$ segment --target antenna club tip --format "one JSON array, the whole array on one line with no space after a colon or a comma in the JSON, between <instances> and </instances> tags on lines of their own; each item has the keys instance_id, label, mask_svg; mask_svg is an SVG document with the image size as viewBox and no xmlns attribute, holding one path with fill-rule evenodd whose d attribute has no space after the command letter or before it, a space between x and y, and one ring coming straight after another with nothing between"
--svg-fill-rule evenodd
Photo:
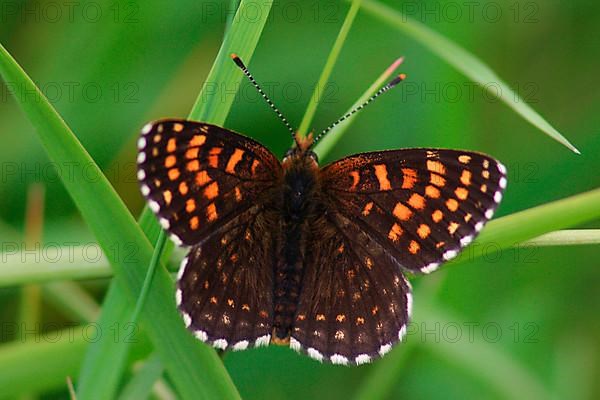
<instances>
[{"instance_id":1,"label":"antenna club tip","mask_svg":"<svg viewBox=\"0 0 600 400\"><path fill-rule=\"evenodd\" d=\"M388 84L388 85L390 88L398 84L403 81L406 77L406 74L402 73L401 73Z\"/></svg>"},{"instance_id":2,"label":"antenna club tip","mask_svg":"<svg viewBox=\"0 0 600 400\"><path fill-rule=\"evenodd\" d=\"M236 53L231 53L230 55L231 59L235 62L237 66L243 69L246 67L240 58Z\"/></svg>"}]
</instances>

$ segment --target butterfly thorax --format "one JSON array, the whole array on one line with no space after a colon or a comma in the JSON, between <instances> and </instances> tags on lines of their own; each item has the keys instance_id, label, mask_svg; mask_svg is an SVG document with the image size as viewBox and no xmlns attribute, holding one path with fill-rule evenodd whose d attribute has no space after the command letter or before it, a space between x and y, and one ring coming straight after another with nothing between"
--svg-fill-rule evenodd
<instances>
[{"instance_id":1,"label":"butterfly thorax","mask_svg":"<svg viewBox=\"0 0 600 400\"><path fill-rule=\"evenodd\" d=\"M274 278L274 319L273 342L279 344L288 344L295 314L297 310L304 269L307 236L311 222L315 217L318 206L318 194L320 190L320 185L318 177L318 166L315 156L304 151L296 151L292 150L283 162L283 172L281 190L279 194L281 217L280 224L282 243L279 244L280 254L275 263Z\"/></svg>"}]
</instances>

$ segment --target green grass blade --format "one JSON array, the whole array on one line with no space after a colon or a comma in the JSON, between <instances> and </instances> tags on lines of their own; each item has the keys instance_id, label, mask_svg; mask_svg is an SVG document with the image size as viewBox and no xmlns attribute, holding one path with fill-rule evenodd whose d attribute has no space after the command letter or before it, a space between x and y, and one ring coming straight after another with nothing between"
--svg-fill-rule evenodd
<instances>
[{"instance_id":1,"label":"green grass blade","mask_svg":"<svg viewBox=\"0 0 600 400\"><path fill-rule=\"evenodd\" d=\"M19 104L33 125L51 161L76 166L71 177L62 181L110 261L116 276L126 290L128 302L134 302L141 289L146 271L152 256L152 247L123 203L97 166L67 125L32 81L4 48L0 45L0 73L5 81L15 85ZM188 334L175 310L175 305L172 293L172 281L163 267L158 269L154 282L154 295L150 297L142 315L142 320L148 329L148 333L161 356L174 384L183 398L212 397L237 398L238 394L218 357L211 351L201 346ZM136 249L136 257L130 260L115 253L115 248L126 243ZM25 93L36 93L38 101L26 101ZM91 170L98 179L92 181L85 178Z\"/></svg>"},{"instance_id":2,"label":"green grass blade","mask_svg":"<svg viewBox=\"0 0 600 400\"><path fill-rule=\"evenodd\" d=\"M61 282L52 282L47 284L42 287L44 298L71 320L82 322L91 322L96 320L100 312L99 306L91 295L84 290L76 283L67 281Z\"/></svg>"},{"instance_id":3,"label":"green grass blade","mask_svg":"<svg viewBox=\"0 0 600 400\"><path fill-rule=\"evenodd\" d=\"M323 89L327 83L346 39L357 13L361 6L362 0L353 0L350 8L347 14L322 71L314 90L302 120L298 129L298 134L302 136L307 134L321 97L325 93Z\"/></svg>"},{"instance_id":4,"label":"green grass blade","mask_svg":"<svg viewBox=\"0 0 600 400\"><path fill-rule=\"evenodd\" d=\"M248 66L268 18L273 1L265 1L260 3L261 10L260 19L250 24L245 16L254 11L257 3L251 0L242 0L234 17L233 22L224 40L213 65L190 114L190 119L207 122L223 126L234 100L234 95L221 97L221 90L214 90L224 83L232 87L238 87L244 75L230 58L231 53L237 53Z\"/></svg>"},{"instance_id":5,"label":"green grass blade","mask_svg":"<svg viewBox=\"0 0 600 400\"><path fill-rule=\"evenodd\" d=\"M543 234L570 227L574 227L580 224L600 218L600 188L522 211L490 221L479 237L469 247L474 246L469 253L466 248L465 252L476 256L483 255L478 251L490 244L497 248L504 249L537 237ZM471 257L466 257L456 261L465 261Z\"/></svg>"},{"instance_id":6,"label":"green grass blade","mask_svg":"<svg viewBox=\"0 0 600 400\"><path fill-rule=\"evenodd\" d=\"M13 247L6 243L4 252L0 253L1 260L0 267L0 287L6 287L32 283L38 283L70 279L75 280L111 277L113 273L107 260L103 257L96 261L84 257L83 247L59 247L46 250L46 257L40 257L39 262L35 262L30 258L25 258L21 249ZM72 261L59 255L71 254L72 251Z\"/></svg>"},{"instance_id":7,"label":"green grass blade","mask_svg":"<svg viewBox=\"0 0 600 400\"><path fill-rule=\"evenodd\" d=\"M315 153L322 159L334 148L336 144L351 125L352 121L356 118L357 114L353 114L344 121L336 126L319 141L314 148ZM344 114L344 115L350 112L365 102L382 86L388 81L394 72L403 61L403 58L399 58L390 65L374 82L361 96Z\"/></svg>"},{"instance_id":8,"label":"green grass blade","mask_svg":"<svg viewBox=\"0 0 600 400\"><path fill-rule=\"evenodd\" d=\"M419 22L412 19L388 6L382 4L375 0L365 0L363 6L364 11L402 31L414 38L470 79L479 84L493 95L498 97L524 119L552 138L576 153L581 153L547 121L532 108L497 75L494 71L471 53L450 40Z\"/></svg>"},{"instance_id":9,"label":"green grass blade","mask_svg":"<svg viewBox=\"0 0 600 400\"><path fill-rule=\"evenodd\" d=\"M522 244L525 246L537 246L541 247L556 246L591 245L596 244L600 244L600 229L580 229L578 230L562 230L548 233L527 241Z\"/></svg>"},{"instance_id":10,"label":"green grass blade","mask_svg":"<svg viewBox=\"0 0 600 400\"><path fill-rule=\"evenodd\" d=\"M143 308L151 286L152 280L155 274L156 269L159 264L161 255L165 246L166 236L165 232L161 231L157 240L152 257L151 262L149 267L139 296L136 302L136 306L133 313L131 320L133 323L137 323L140 313Z\"/></svg>"},{"instance_id":11,"label":"green grass blade","mask_svg":"<svg viewBox=\"0 0 600 400\"><path fill-rule=\"evenodd\" d=\"M36 393L64 386L66 376L76 377L78 372L78 366L81 361L87 343L81 326L47 333L47 339L43 340L37 333L38 343L30 332L27 342L20 338L11 343L0 346L0 365L2 369L0 377L1 398L12 398L24 393ZM91 328L89 335L95 334Z\"/></svg>"},{"instance_id":12,"label":"green grass blade","mask_svg":"<svg viewBox=\"0 0 600 400\"><path fill-rule=\"evenodd\" d=\"M162 375L164 371L164 368L160 359L155 353L148 358L138 370L134 372L134 376L127 384L119 395L119 400L129 400L146 399L150 394L154 384Z\"/></svg>"}]
</instances>

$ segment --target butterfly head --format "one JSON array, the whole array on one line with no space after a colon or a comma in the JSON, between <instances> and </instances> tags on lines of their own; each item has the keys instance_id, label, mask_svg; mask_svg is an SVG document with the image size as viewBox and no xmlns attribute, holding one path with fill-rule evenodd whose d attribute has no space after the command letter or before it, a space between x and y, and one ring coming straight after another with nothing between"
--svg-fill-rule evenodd
<instances>
[{"instance_id":1,"label":"butterfly head","mask_svg":"<svg viewBox=\"0 0 600 400\"><path fill-rule=\"evenodd\" d=\"M310 149L314 143L312 132L304 137L297 134L294 135L294 144L286 153L282 162L284 166L288 165L293 162L304 162L316 168L318 167L318 156Z\"/></svg>"}]
</instances>

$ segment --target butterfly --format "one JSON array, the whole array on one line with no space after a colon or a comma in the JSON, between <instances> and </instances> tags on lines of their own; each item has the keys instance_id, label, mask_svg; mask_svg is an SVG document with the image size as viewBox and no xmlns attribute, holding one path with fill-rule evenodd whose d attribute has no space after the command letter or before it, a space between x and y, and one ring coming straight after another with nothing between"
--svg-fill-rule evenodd
<instances>
[{"instance_id":1,"label":"butterfly","mask_svg":"<svg viewBox=\"0 0 600 400\"><path fill-rule=\"evenodd\" d=\"M227 129L206 123L177 119L164 119L144 125L138 144L138 177L144 197L164 228L176 244L190 248L179 269L175 293L177 306L187 328L200 340L220 349L242 350L251 346L284 345L322 362L359 366L382 356L405 337L412 306L411 287L404 273L427 274L454 257L473 240L496 210L507 183L505 166L487 155L469 151L417 148L354 154L320 168L314 149L313 135L296 139L282 161L260 143Z\"/></svg>"}]
</instances>

